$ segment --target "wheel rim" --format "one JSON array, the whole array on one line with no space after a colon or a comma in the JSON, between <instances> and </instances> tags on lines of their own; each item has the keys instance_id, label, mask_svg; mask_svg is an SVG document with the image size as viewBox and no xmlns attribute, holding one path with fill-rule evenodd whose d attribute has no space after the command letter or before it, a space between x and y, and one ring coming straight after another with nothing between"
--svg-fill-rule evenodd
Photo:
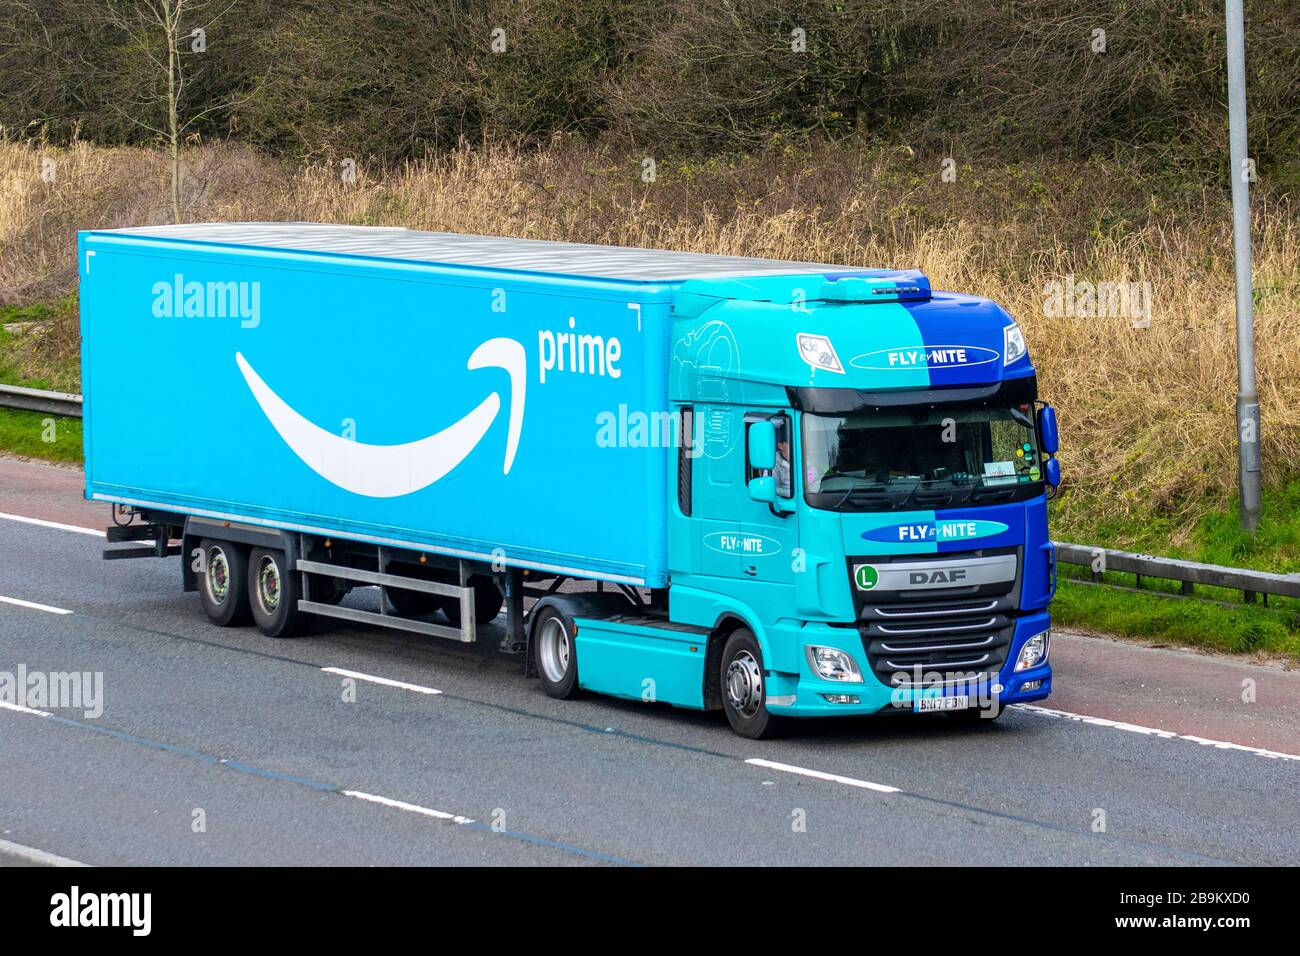
<instances>
[{"instance_id":1,"label":"wheel rim","mask_svg":"<svg viewBox=\"0 0 1300 956\"><path fill-rule=\"evenodd\" d=\"M229 593L230 579L229 565L224 550L215 547L208 550L206 577L209 593L213 601L218 604L224 604Z\"/></svg>"},{"instance_id":2,"label":"wheel rim","mask_svg":"<svg viewBox=\"0 0 1300 956\"><path fill-rule=\"evenodd\" d=\"M538 637L539 643L539 661L545 676L553 683L560 683L566 676L570 667L571 655L571 646L569 634L560 618L551 616L544 622Z\"/></svg>"},{"instance_id":3,"label":"wheel rim","mask_svg":"<svg viewBox=\"0 0 1300 956\"><path fill-rule=\"evenodd\" d=\"M264 611L269 615L275 613L280 602L281 592L281 582L279 569L273 558L268 555L263 555L259 561L257 572L257 595L259 603Z\"/></svg>"},{"instance_id":4,"label":"wheel rim","mask_svg":"<svg viewBox=\"0 0 1300 956\"><path fill-rule=\"evenodd\" d=\"M747 650L741 650L733 659L727 668L725 685L728 701L732 708L746 718L752 717L758 712L763 700L763 679L762 672L755 657Z\"/></svg>"}]
</instances>

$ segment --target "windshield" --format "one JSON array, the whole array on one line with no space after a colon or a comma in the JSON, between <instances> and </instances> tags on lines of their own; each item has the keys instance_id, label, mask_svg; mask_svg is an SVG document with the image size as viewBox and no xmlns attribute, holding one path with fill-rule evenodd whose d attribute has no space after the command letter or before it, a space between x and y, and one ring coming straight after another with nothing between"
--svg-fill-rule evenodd
<instances>
[{"instance_id":1,"label":"windshield","mask_svg":"<svg viewBox=\"0 0 1300 956\"><path fill-rule=\"evenodd\" d=\"M1043 493L1041 462L1031 404L974 406L911 406L869 409L844 415L804 414L802 420L805 493L810 506L830 510L875 511L946 507L1025 499Z\"/></svg>"}]
</instances>

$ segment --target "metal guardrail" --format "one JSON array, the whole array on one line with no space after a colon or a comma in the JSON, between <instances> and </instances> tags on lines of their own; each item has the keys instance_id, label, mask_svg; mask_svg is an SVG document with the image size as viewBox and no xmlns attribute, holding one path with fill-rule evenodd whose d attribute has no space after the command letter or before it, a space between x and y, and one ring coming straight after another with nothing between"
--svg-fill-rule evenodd
<instances>
[{"instance_id":1,"label":"metal guardrail","mask_svg":"<svg viewBox=\"0 0 1300 956\"><path fill-rule=\"evenodd\" d=\"M1252 602L1257 594L1263 594L1265 603L1269 594L1300 599L1300 574L1287 575L1215 565L1065 542L1054 542L1058 562L1091 568L1094 582L1102 583L1105 572L1119 572L1135 574L1139 587L1144 576L1180 582L1183 595L1191 595L1195 584L1242 591L1245 601ZM0 406L78 418L82 417L82 396L0 384Z\"/></svg>"},{"instance_id":2,"label":"metal guardrail","mask_svg":"<svg viewBox=\"0 0 1300 956\"><path fill-rule=\"evenodd\" d=\"M1269 594L1300 599L1300 574L1282 574L1230 567L1062 542L1054 542L1058 562L1091 568L1093 582L1102 583L1105 572L1122 572L1134 574L1139 587L1144 576L1181 582L1183 595L1193 594L1193 586L1197 584L1242 591L1245 602L1253 602L1256 594L1263 594L1265 605Z\"/></svg>"},{"instance_id":3,"label":"metal guardrail","mask_svg":"<svg viewBox=\"0 0 1300 956\"><path fill-rule=\"evenodd\" d=\"M0 384L0 406L76 418L82 418L82 396L73 394L41 390L4 384Z\"/></svg>"}]
</instances>

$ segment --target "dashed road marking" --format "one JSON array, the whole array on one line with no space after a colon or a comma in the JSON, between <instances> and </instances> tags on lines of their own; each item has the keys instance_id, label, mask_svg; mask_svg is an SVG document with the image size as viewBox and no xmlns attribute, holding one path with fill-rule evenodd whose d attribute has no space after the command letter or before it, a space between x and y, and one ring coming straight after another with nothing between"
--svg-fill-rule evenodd
<instances>
[{"instance_id":1,"label":"dashed road marking","mask_svg":"<svg viewBox=\"0 0 1300 956\"><path fill-rule=\"evenodd\" d=\"M86 863L54 854L38 849L0 839L0 853L7 854L41 866L60 867L89 867Z\"/></svg>"},{"instance_id":2,"label":"dashed road marking","mask_svg":"<svg viewBox=\"0 0 1300 956\"><path fill-rule=\"evenodd\" d=\"M899 788L849 777L771 761L758 758L749 758L744 763L756 766L788 773L805 776L816 779L883 793L896 793L901 792Z\"/></svg>"},{"instance_id":3,"label":"dashed road marking","mask_svg":"<svg viewBox=\"0 0 1300 956\"><path fill-rule=\"evenodd\" d=\"M464 816L417 805L373 794L352 790L342 790L343 795L392 808L462 825L475 823L473 819Z\"/></svg>"},{"instance_id":4,"label":"dashed road marking","mask_svg":"<svg viewBox=\"0 0 1300 956\"><path fill-rule=\"evenodd\" d=\"M0 709L40 717L49 717L53 715L49 712L31 708L18 704L0 700Z\"/></svg>"},{"instance_id":5,"label":"dashed road marking","mask_svg":"<svg viewBox=\"0 0 1300 956\"><path fill-rule=\"evenodd\" d=\"M442 695L442 691L434 688L344 669L333 667L321 667L323 672L337 675L379 685L391 687L427 695Z\"/></svg>"},{"instance_id":6,"label":"dashed road marking","mask_svg":"<svg viewBox=\"0 0 1300 956\"><path fill-rule=\"evenodd\" d=\"M0 603L8 604L29 609L41 611L58 615L68 615L74 613L70 610L64 609L52 606L5 596L0 596Z\"/></svg>"},{"instance_id":7,"label":"dashed road marking","mask_svg":"<svg viewBox=\"0 0 1300 956\"><path fill-rule=\"evenodd\" d=\"M1231 742L1206 738L1104 718L1078 714L1030 704L1017 704L1017 709L1042 716L1069 720L1097 726L1166 739L1180 739L1216 749L1241 751L1268 758L1300 762L1300 755L1291 754L1243 745Z\"/></svg>"},{"instance_id":8,"label":"dashed road marking","mask_svg":"<svg viewBox=\"0 0 1300 956\"><path fill-rule=\"evenodd\" d=\"M171 752L200 762L336 795L359 800L462 826L471 831L478 831L504 839L547 848L598 861L627 866L638 866L635 861L524 831L500 829L465 816L405 802L361 791L347 790L334 785L252 765L230 758L221 758L161 741L146 738L29 708L0 701L0 709L42 717L73 728L87 730L137 745Z\"/></svg>"}]
</instances>

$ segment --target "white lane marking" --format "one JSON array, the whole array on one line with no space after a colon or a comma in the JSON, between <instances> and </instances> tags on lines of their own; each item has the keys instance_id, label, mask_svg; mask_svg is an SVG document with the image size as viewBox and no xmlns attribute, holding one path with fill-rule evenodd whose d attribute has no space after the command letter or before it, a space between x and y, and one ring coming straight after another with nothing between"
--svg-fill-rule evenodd
<instances>
[{"instance_id":1,"label":"white lane marking","mask_svg":"<svg viewBox=\"0 0 1300 956\"><path fill-rule=\"evenodd\" d=\"M345 790L341 793L347 796L374 803L392 808L462 825L474 823L473 819L464 816L391 799L381 796L353 790Z\"/></svg>"},{"instance_id":2,"label":"white lane marking","mask_svg":"<svg viewBox=\"0 0 1300 956\"><path fill-rule=\"evenodd\" d=\"M49 853L45 851L0 839L0 853L5 853L42 866L61 867L89 867L86 863Z\"/></svg>"},{"instance_id":3,"label":"white lane marking","mask_svg":"<svg viewBox=\"0 0 1300 956\"><path fill-rule=\"evenodd\" d=\"M884 793L896 793L901 792L899 788L858 779L799 767L758 758L751 758L744 761L748 764L765 768L809 777L821 780Z\"/></svg>"},{"instance_id":4,"label":"white lane marking","mask_svg":"<svg viewBox=\"0 0 1300 956\"><path fill-rule=\"evenodd\" d=\"M53 715L49 712L35 709L2 700L0 700L0 709L41 717L49 717Z\"/></svg>"},{"instance_id":5,"label":"white lane marking","mask_svg":"<svg viewBox=\"0 0 1300 956\"><path fill-rule=\"evenodd\" d=\"M37 526L79 533L96 536L101 538L105 537L104 531L91 529L73 525L8 513L0 512L0 519L5 519Z\"/></svg>"},{"instance_id":6,"label":"white lane marking","mask_svg":"<svg viewBox=\"0 0 1300 956\"><path fill-rule=\"evenodd\" d=\"M1047 708L1031 704L1016 704L1018 709L1043 716L1066 719L1102 727L1167 739L1179 739L1222 750L1235 750L1273 759L1300 761L1300 755L1290 754L1192 735L1180 734L1176 732L1118 721Z\"/></svg>"},{"instance_id":7,"label":"white lane marking","mask_svg":"<svg viewBox=\"0 0 1300 956\"><path fill-rule=\"evenodd\" d=\"M428 695L441 695L443 691L429 687L334 667L322 667L323 672L351 678L367 682Z\"/></svg>"},{"instance_id":8,"label":"white lane marking","mask_svg":"<svg viewBox=\"0 0 1300 956\"><path fill-rule=\"evenodd\" d=\"M0 595L0 603L4 603L12 605L59 615L68 615L74 613L70 610L64 609L52 606Z\"/></svg>"}]
</instances>

